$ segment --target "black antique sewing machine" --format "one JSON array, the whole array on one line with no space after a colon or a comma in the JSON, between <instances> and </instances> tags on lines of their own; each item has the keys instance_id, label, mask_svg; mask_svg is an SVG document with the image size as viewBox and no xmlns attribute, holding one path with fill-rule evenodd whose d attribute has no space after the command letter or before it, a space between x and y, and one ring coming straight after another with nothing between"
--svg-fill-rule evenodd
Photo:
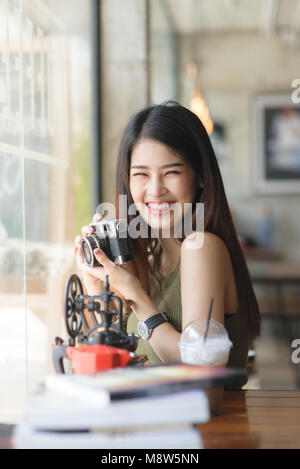
<instances>
[{"instance_id":1,"label":"black antique sewing machine","mask_svg":"<svg viewBox=\"0 0 300 469\"><path fill-rule=\"evenodd\" d=\"M134 353L137 347L138 337L133 334L128 335L124 329L123 322L123 307L122 300L109 289L108 275L104 282L104 289L98 296L92 296L84 295L81 281L78 275L74 274L69 277L65 287L64 300L65 326L69 335L68 345L64 344L62 339L54 338L53 359L56 372L64 374L63 358L69 358L72 362L72 369L74 374L83 374L92 373L116 367L123 367L128 365L145 361L146 357L138 356ZM112 302L117 309L109 309ZM104 304L102 310L100 301Z\"/></svg>"}]
</instances>

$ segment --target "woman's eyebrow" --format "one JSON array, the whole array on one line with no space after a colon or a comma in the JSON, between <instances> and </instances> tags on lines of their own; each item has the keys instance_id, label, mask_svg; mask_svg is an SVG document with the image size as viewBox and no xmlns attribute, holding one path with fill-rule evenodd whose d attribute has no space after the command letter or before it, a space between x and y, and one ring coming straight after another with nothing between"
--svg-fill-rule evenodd
<instances>
[{"instance_id":1,"label":"woman's eyebrow","mask_svg":"<svg viewBox=\"0 0 300 469\"><path fill-rule=\"evenodd\" d=\"M181 163L172 163L168 164L161 166L161 168L166 168L178 166L185 166ZM133 167L132 165L130 169L147 169L150 167L143 165L134 165Z\"/></svg>"}]
</instances>

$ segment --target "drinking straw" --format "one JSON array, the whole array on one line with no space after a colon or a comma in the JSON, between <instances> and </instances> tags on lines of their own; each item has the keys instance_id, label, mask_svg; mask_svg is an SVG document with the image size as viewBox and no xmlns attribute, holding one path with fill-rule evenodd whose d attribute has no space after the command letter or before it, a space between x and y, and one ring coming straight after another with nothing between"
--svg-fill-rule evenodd
<instances>
[{"instance_id":1,"label":"drinking straw","mask_svg":"<svg viewBox=\"0 0 300 469\"><path fill-rule=\"evenodd\" d=\"M211 317L212 312L212 308L214 300L214 299L212 296L209 309L208 314L206 328L204 335L204 343L205 343L208 333Z\"/></svg>"}]
</instances>

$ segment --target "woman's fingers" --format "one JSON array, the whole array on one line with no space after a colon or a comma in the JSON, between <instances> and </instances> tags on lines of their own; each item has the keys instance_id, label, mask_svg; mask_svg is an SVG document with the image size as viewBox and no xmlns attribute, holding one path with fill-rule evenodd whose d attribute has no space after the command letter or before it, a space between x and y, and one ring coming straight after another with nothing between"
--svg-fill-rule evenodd
<instances>
[{"instance_id":1,"label":"woman's fingers","mask_svg":"<svg viewBox=\"0 0 300 469\"><path fill-rule=\"evenodd\" d=\"M98 248L93 251L93 252L96 258L100 264L101 265L108 271L106 272L114 272L119 269L118 268L117 264L108 258L108 257L104 251Z\"/></svg>"},{"instance_id":2,"label":"woman's fingers","mask_svg":"<svg viewBox=\"0 0 300 469\"><path fill-rule=\"evenodd\" d=\"M82 237L83 236L88 236L93 234L94 230L94 228L90 225L86 225L81 228L81 230L82 236L76 236L75 241L74 240L75 245L80 245ZM95 223L103 218L103 217L104 216L99 213L98 213L94 215L93 218L92 224Z\"/></svg>"},{"instance_id":3,"label":"woman's fingers","mask_svg":"<svg viewBox=\"0 0 300 469\"><path fill-rule=\"evenodd\" d=\"M82 237L80 236L76 236L74 243L75 245L73 249L73 254L75 255L76 259L77 266L80 267L84 262L84 261L81 250L81 241Z\"/></svg>"},{"instance_id":4,"label":"woman's fingers","mask_svg":"<svg viewBox=\"0 0 300 469\"><path fill-rule=\"evenodd\" d=\"M86 225L81 228L82 235L85 236L91 235L94 231L93 227L89 225Z\"/></svg>"},{"instance_id":5,"label":"woman's fingers","mask_svg":"<svg viewBox=\"0 0 300 469\"><path fill-rule=\"evenodd\" d=\"M78 236L75 237L74 242L75 246L80 246L81 241L82 237L78 235Z\"/></svg>"},{"instance_id":6,"label":"woman's fingers","mask_svg":"<svg viewBox=\"0 0 300 469\"><path fill-rule=\"evenodd\" d=\"M117 268L117 265L109 259L103 251L99 250L99 254L95 249L94 254L98 261L100 261L101 265L96 267L90 267L84 263L81 253L77 253L78 267L83 271L95 278L104 281L105 279L105 275L114 275Z\"/></svg>"},{"instance_id":7,"label":"woman's fingers","mask_svg":"<svg viewBox=\"0 0 300 469\"><path fill-rule=\"evenodd\" d=\"M74 241L75 246L74 247L73 252L76 257L76 259L77 265L78 265L84 262L81 251L81 244L82 236L76 236L75 240Z\"/></svg>"},{"instance_id":8,"label":"woman's fingers","mask_svg":"<svg viewBox=\"0 0 300 469\"><path fill-rule=\"evenodd\" d=\"M99 221L103 218L103 215L99 213L95 213L97 214L94 214L92 221L93 224L98 222Z\"/></svg>"},{"instance_id":9,"label":"woman's fingers","mask_svg":"<svg viewBox=\"0 0 300 469\"><path fill-rule=\"evenodd\" d=\"M75 246L80 246L82 238L83 235L84 236L88 236L93 234L94 230L94 228L90 225L86 225L81 228L81 230L82 236L78 236L76 236L74 242ZM92 224L95 223L103 218L103 217L104 216L99 213L98 213L94 215L93 218ZM74 251L75 253L75 248Z\"/></svg>"},{"instance_id":10,"label":"woman's fingers","mask_svg":"<svg viewBox=\"0 0 300 469\"><path fill-rule=\"evenodd\" d=\"M77 266L82 269L84 269L87 267L86 272L87 270L91 275L92 271L90 270L88 271L89 268L85 264L82 254L81 249L81 242L83 237L86 236L92 235L94 232L94 228L90 225L86 225L81 228L81 231L82 235L81 236L79 235L75 237L74 243L75 245L73 249L73 252L76 258ZM103 215L99 213L95 213L93 217L92 222L91 224L95 224L103 218ZM99 276L99 272L97 272L96 276L94 271L93 274L97 277Z\"/></svg>"},{"instance_id":11,"label":"woman's fingers","mask_svg":"<svg viewBox=\"0 0 300 469\"><path fill-rule=\"evenodd\" d=\"M104 267L99 266L94 268L90 267L83 262L79 266L82 271L86 273L90 276L96 279L103 281L105 280L105 277L106 273Z\"/></svg>"}]
</instances>

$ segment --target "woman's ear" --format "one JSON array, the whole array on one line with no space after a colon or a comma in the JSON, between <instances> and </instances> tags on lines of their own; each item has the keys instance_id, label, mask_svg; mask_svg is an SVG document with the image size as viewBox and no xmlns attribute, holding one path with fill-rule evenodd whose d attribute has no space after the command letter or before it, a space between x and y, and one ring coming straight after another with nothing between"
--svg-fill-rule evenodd
<instances>
[{"instance_id":1,"label":"woman's ear","mask_svg":"<svg viewBox=\"0 0 300 469\"><path fill-rule=\"evenodd\" d=\"M198 183L196 194L196 200L200 200L198 199L200 198L203 191L204 186L203 186L199 184Z\"/></svg>"},{"instance_id":2,"label":"woman's ear","mask_svg":"<svg viewBox=\"0 0 300 469\"><path fill-rule=\"evenodd\" d=\"M198 185L202 190L204 187L204 183L201 177L200 179L199 177L198 181Z\"/></svg>"}]
</instances>

